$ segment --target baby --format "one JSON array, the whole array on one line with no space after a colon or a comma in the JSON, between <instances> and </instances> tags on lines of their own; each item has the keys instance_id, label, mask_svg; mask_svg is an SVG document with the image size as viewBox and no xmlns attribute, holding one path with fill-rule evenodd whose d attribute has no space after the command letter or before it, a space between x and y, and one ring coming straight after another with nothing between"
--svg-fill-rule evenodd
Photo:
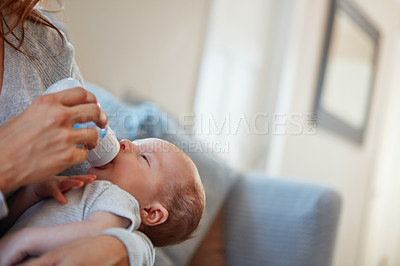
<instances>
[{"instance_id":1,"label":"baby","mask_svg":"<svg viewBox=\"0 0 400 266\"><path fill-rule=\"evenodd\" d=\"M71 190L64 195L68 202L64 205L59 204L54 198L42 201L32 207L21 216L8 235L0 241L0 265L6 265L19 262L27 256L37 256L74 240L99 233L109 228L118 227L141 231L150 239L154 246L165 246L179 243L189 238L198 226L205 207L205 193L196 167L192 160L182 151L171 143L158 139L153 138L133 141L125 140L120 141L120 151L114 160L105 166L89 169L88 174L97 175L97 180L81 188Z\"/></svg>"}]
</instances>

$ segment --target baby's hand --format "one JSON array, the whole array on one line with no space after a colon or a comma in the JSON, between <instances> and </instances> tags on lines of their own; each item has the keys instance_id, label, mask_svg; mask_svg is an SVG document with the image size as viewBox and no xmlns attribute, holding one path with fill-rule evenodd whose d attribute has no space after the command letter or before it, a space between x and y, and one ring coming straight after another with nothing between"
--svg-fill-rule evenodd
<instances>
[{"instance_id":1,"label":"baby's hand","mask_svg":"<svg viewBox=\"0 0 400 266\"><path fill-rule=\"evenodd\" d=\"M31 185L28 187L32 192L34 196L40 199L48 197L52 197L56 200L62 204L66 204L67 202L66 198L64 197L63 193L66 192L75 187L81 187L88 183L92 183L96 179L96 175L82 175L78 176L73 176L69 177L63 176L55 176L44 181L36 184Z\"/></svg>"}]
</instances>

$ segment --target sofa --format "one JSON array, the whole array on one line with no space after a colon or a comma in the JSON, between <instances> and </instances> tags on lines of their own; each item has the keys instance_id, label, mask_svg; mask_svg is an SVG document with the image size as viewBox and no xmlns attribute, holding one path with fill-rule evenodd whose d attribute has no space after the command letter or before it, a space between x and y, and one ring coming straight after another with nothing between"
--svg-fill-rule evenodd
<instances>
[{"instance_id":1,"label":"sofa","mask_svg":"<svg viewBox=\"0 0 400 266\"><path fill-rule=\"evenodd\" d=\"M192 134L180 128L176 119L153 103L140 101L130 92L121 100L96 85L87 83L85 88L94 93L109 117L109 123L119 138L135 139L149 137L158 137L174 143L189 155L196 164L206 191L206 209L199 229L195 237L181 244L157 249L155 265L165 266L174 265L220 265L317 266L331 265L334 251L336 233L339 220L341 204L340 196L333 190L324 186L291 180L280 177L269 177L262 173L240 173L229 166L214 153L203 146L201 142ZM208 241L221 242L216 244Z\"/></svg>"}]
</instances>

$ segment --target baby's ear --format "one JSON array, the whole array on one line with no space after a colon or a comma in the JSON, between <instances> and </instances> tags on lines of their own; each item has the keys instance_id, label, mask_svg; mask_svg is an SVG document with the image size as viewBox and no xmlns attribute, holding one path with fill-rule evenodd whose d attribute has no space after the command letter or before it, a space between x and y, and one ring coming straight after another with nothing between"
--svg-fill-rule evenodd
<instances>
[{"instance_id":1,"label":"baby's ear","mask_svg":"<svg viewBox=\"0 0 400 266\"><path fill-rule=\"evenodd\" d=\"M141 208L141 217L142 223L148 226L153 226L164 223L168 218L168 214L169 214L165 207L160 203L156 202Z\"/></svg>"}]
</instances>

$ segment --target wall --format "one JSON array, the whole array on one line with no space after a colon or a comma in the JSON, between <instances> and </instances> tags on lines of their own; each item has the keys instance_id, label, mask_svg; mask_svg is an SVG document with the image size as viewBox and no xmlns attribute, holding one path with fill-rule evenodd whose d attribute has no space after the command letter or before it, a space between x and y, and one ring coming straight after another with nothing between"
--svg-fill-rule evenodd
<instances>
[{"instance_id":1,"label":"wall","mask_svg":"<svg viewBox=\"0 0 400 266\"><path fill-rule=\"evenodd\" d=\"M197 78L198 67L203 45L203 37L208 11L208 0L120 0L115 2L104 0L66 0L65 17L76 51L76 58L85 80L96 83L112 91L118 95L123 95L125 90L132 90L143 98L155 101L176 115L180 113L192 111L192 105Z\"/></svg>"},{"instance_id":2,"label":"wall","mask_svg":"<svg viewBox=\"0 0 400 266\"><path fill-rule=\"evenodd\" d=\"M392 86L387 88L390 92L390 97L385 103L387 106L385 115L382 117L383 125L380 129L382 132L382 140L378 150L378 156L377 165L373 174L374 176L371 193L373 196L370 201L369 218L366 228L367 232L364 243L362 255L359 262L365 265L378 265L382 266L387 265L400 265L400 257L398 252L398 248L400 244L400 207L397 203L400 199L398 191L400 190L400 181L399 176L400 168L398 162L400 141L398 137L400 134L400 126L398 122L398 118L400 113L400 107L398 99L400 98L400 78L397 73L400 73L400 34L399 30L390 31L391 49L390 56L394 62L393 67L394 71L391 78Z\"/></svg>"},{"instance_id":3,"label":"wall","mask_svg":"<svg viewBox=\"0 0 400 266\"><path fill-rule=\"evenodd\" d=\"M378 152L382 142L382 128L387 110L387 103L392 95L394 68L394 59L392 55L394 51L392 39L393 31L399 30L398 6L391 1L380 1L376 0L364 1L355 1L377 26L382 33L378 74L374 93L369 126L366 133L365 143L361 146L320 128L316 135L280 136L272 136L267 167L267 172L321 183L332 187L342 194L343 206L337 242L334 265L362 265L366 264L364 249L368 227L368 222L371 203L374 199L372 195L376 169L378 165ZM324 39L325 23L327 15L328 1L312 0L303 0L297 11L298 19L293 22L293 27L298 28L297 34L293 35L291 42L297 44L287 52L292 53L292 58L288 60L282 72L295 72L294 82L282 84L282 89L287 91L283 98L278 100L282 110L288 113L307 113L312 111L316 94L316 81L318 76L322 44ZM372 265L379 265L375 260ZM371 252L379 252L373 248Z\"/></svg>"},{"instance_id":4,"label":"wall","mask_svg":"<svg viewBox=\"0 0 400 266\"><path fill-rule=\"evenodd\" d=\"M227 147L223 150L219 149L215 150L230 163L242 171L253 170L263 170L265 166L265 153L269 138L271 114L274 110L280 70L286 49L287 40L293 6L291 0L272 1L258 0L213 0L203 59L201 64L198 88L195 101L196 122L195 127L195 133L207 143L214 143L216 147ZM210 124L215 125L214 130L209 128Z\"/></svg>"}]
</instances>

